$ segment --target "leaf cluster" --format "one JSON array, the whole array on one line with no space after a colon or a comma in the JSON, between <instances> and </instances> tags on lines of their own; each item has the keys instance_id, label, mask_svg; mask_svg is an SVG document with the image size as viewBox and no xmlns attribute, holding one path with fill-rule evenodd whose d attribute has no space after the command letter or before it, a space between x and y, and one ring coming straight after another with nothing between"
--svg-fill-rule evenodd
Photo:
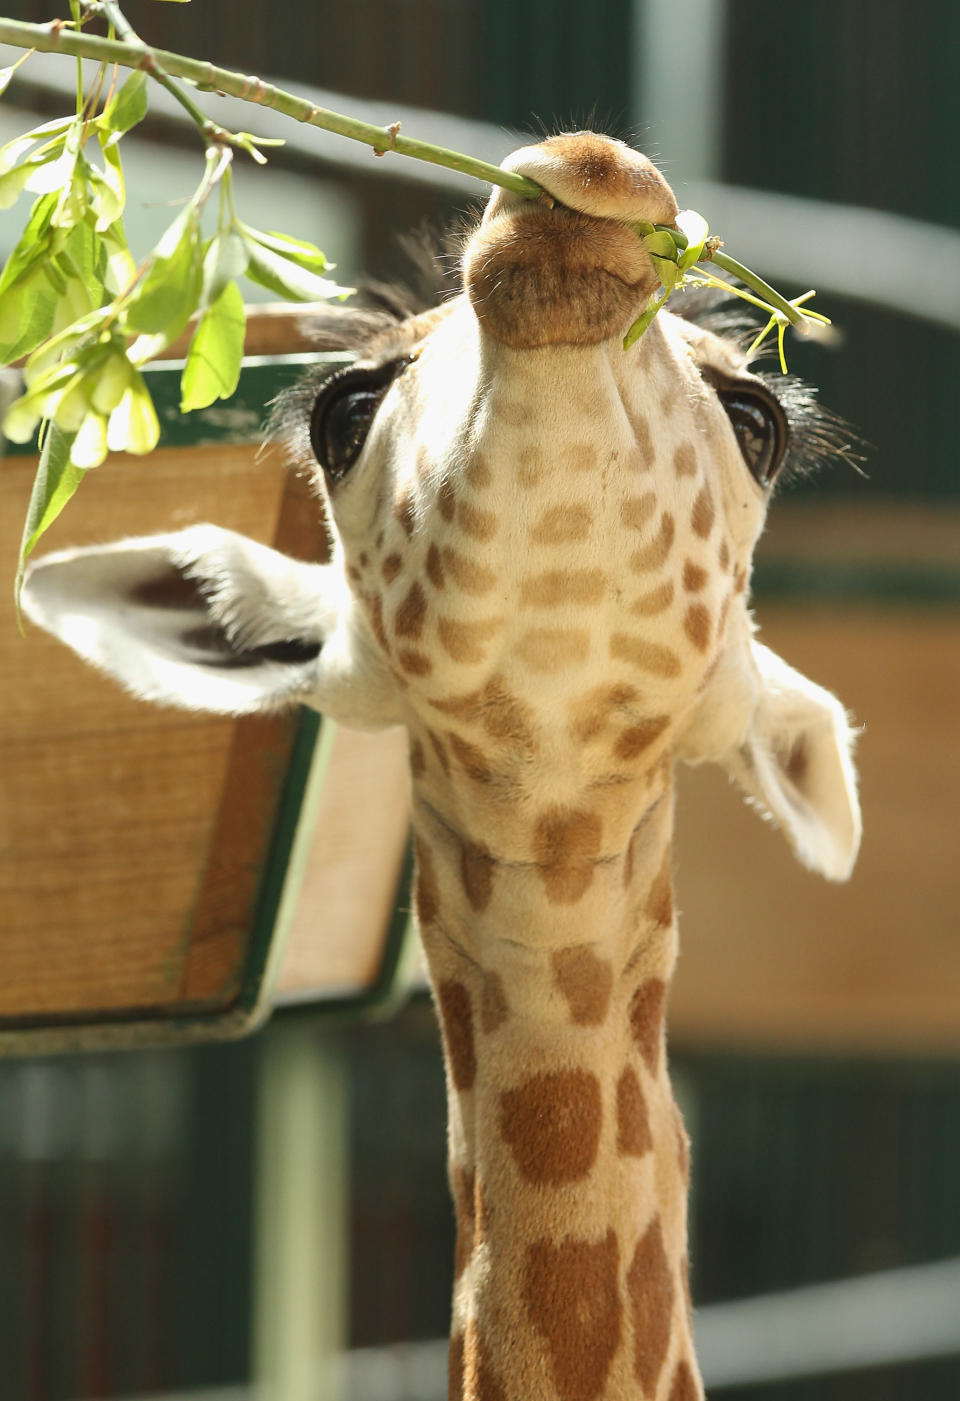
<instances>
[{"instance_id":1,"label":"leaf cluster","mask_svg":"<svg viewBox=\"0 0 960 1401\"><path fill-rule=\"evenodd\" d=\"M197 316L181 377L181 411L200 409L234 393L239 377L245 332L245 310L237 279L244 276L288 300L312 300L349 295L325 275L331 265L313 244L252 227L238 219L231 194L231 147L217 144L208 146L204 179L139 266L128 247L122 217L127 195L118 143L144 117L147 109L147 73L138 69L110 94L97 115L104 76L102 68L90 97L79 93L77 114L44 123L0 148L0 208L10 208L25 191L36 196L25 229L0 274L0 365L24 359L24 392L7 410L2 431L12 442L27 443L41 427L41 462L23 537L17 587L28 555L91 468L97 467L111 450L148 454L159 440L159 423L141 368L179 337L192 317ZM214 189L219 189L219 219L214 233L204 235L203 212Z\"/></svg>"}]
</instances>

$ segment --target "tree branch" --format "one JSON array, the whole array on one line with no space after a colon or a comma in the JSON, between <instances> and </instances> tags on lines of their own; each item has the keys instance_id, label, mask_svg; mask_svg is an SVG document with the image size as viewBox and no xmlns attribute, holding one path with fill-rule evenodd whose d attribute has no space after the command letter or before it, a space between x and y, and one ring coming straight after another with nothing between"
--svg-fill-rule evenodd
<instances>
[{"instance_id":1,"label":"tree branch","mask_svg":"<svg viewBox=\"0 0 960 1401\"><path fill-rule=\"evenodd\" d=\"M157 72L191 81L201 90L212 90L271 108L291 118L372 146L377 155L394 152L459 171L531 199L543 199L546 193L533 181L474 158L399 134L397 127L380 127L318 107L255 76L246 76L168 51L77 32L59 19L39 25L0 17L0 42L21 48L60 53L118 64L122 67Z\"/></svg>"}]
</instances>

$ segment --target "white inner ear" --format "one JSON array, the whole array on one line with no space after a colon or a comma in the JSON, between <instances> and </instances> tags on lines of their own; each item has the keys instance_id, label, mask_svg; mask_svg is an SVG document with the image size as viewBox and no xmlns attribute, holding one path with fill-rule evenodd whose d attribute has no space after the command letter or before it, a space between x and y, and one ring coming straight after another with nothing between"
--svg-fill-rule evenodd
<instances>
[{"instance_id":1,"label":"white inner ear","mask_svg":"<svg viewBox=\"0 0 960 1401\"><path fill-rule=\"evenodd\" d=\"M761 679L756 706L743 743L725 759L729 770L753 800L775 820L788 837L800 861L832 880L846 880L852 872L861 839L861 820L852 754L855 735L842 704L829 692L807 679L763 645L753 642L751 651Z\"/></svg>"},{"instance_id":2,"label":"white inner ear","mask_svg":"<svg viewBox=\"0 0 960 1401\"><path fill-rule=\"evenodd\" d=\"M324 629L333 625L333 610L321 607L320 566L302 564L220 528L202 525L189 530L44 556L30 568L23 589L23 606L28 617L143 698L221 714L240 714L294 703L311 686Z\"/></svg>"}]
</instances>

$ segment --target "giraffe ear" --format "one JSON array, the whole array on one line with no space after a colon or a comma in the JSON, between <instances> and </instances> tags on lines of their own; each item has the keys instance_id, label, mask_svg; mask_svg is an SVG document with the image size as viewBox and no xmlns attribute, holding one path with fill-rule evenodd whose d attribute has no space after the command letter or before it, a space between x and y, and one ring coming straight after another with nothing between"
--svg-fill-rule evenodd
<instances>
[{"instance_id":1,"label":"giraffe ear","mask_svg":"<svg viewBox=\"0 0 960 1401\"><path fill-rule=\"evenodd\" d=\"M852 872L860 844L861 821L852 754L855 735L843 706L831 693L807 679L761 643L750 643L760 682L753 713L743 741L725 755L725 766L755 804L781 827L801 862L831 880L846 880Z\"/></svg>"},{"instance_id":2,"label":"giraffe ear","mask_svg":"<svg viewBox=\"0 0 960 1401\"><path fill-rule=\"evenodd\" d=\"M22 594L25 614L87 660L111 674L139 697L195 710L233 715L276 708L306 698L316 684L322 644L335 625L336 609L325 585L325 567L298 562L232 532L208 524L178 532L51 554L39 559L28 571Z\"/></svg>"}]
</instances>

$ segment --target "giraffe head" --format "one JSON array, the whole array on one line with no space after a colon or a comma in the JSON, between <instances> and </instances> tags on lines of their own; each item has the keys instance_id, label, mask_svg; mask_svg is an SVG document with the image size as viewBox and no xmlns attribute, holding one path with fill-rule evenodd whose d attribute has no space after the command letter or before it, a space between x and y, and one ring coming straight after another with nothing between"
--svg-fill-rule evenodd
<instances>
[{"instance_id":1,"label":"giraffe head","mask_svg":"<svg viewBox=\"0 0 960 1401\"><path fill-rule=\"evenodd\" d=\"M333 547L330 564L305 565L215 526L48 556L32 567L23 593L27 614L146 698L226 714L303 702L358 727L408 726L414 786L445 820L480 846L491 830L528 851L531 820L554 846L616 843L632 829L653 781L676 758L721 763L784 830L802 861L835 879L850 873L860 833L848 721L838 701L759 644L748 608L748 580L774 479L790 452L791 419L768 382L752 373L738 344L664 311L627 353L621 339L657 285L656 271L631 225L640 220L670 224L678 211L672 191L647 158L608 138L577 132L519 150L504 164L542 184L552 201L530 202L498 189L464 247L460 294L423 313L395 318L341 311L324 333L357 352L352 365L330 378L307 380L291 397L284 414L294 454L316 477L328 507ZM562 814L586 812L601 824L571 835Z\"/></svg>"}]
</instances>

